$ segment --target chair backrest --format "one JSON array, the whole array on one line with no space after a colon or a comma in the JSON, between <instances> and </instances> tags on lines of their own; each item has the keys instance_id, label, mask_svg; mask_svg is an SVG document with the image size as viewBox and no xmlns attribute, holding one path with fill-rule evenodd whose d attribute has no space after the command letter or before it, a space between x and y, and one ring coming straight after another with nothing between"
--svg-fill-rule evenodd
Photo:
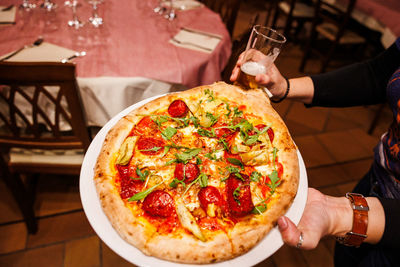
<instances>
[{"instance_id":1,"label":"chair backrest","mask_svg":"<svg viewBox=\"0 0 400 267\"><path fill-rule=\"evenodd\" d=\"M317 0L316 4L313 28L315 28L319 23L324 22L330 23L338 28L335 32L335 40L339 41L347 27L353 11L357 0L350 0L346 1L346 5L342 6L338 6L333 4L329 1L325 0Z\"/></svg>"},{"instance_id":2,"label":"chair backrest","mask_svg":"<svg viewBox=\"0 0 400 267\"><path fill-rule=\"evenodd\" d=\"M39 62L0 62L0 148L7 150L14 147L33 149L82 149L86 151L90 143L90 139L83 108L75 75L75 65L71 63Z\"/></svg>"},{"instance_id":3,"label":"chair backrest","mask_svg":"<svg viewBox=\"0 0 400 267\"><path fill-rule=\"evenodd\" d=\"M203 3L209 8L217 13L219 13L223 22L224 22L231 36L232 36L237 16L240 6L240 0L201 0L202 4Z\"/></svg>"}]
</instances>

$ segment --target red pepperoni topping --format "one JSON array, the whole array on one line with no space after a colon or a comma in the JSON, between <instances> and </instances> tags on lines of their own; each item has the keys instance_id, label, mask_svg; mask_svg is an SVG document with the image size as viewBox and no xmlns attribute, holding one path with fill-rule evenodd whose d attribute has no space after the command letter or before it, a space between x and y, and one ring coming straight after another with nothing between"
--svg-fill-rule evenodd
<instances>
[{"instance_id":1,"label":"red pepperoni topping","mask_svg":"<svg viewBox=\"0 0 400 267\"><path fill-rule=\"evenodd\" d=\"M279 179L280 178L282 178L283 173L284 169L283 171L283 166L280 162L276 162L277 170Z\"/></svg>"},{"instance_id":2,"label":"red pepperoni topping","mask_svg":"<svg viewBox=\"0 0 400 267\"><path fill-rule=\"evenodd\" d=\"M228 158L233 158L238 160L241 161L241 156L240 158L239 154L232 154L225 150L224 153L225 160L226 158L228 161Z\"/></svg>"},{"instance_id":3,"label":"red pepperoni topping","mask_svg":"<svg viewBox=\"0 0 400 267\"><path fill-rule=\"evenodd\" d=\"M134 135L138 135L151 134L157 132L158 130L156 123L154 122L150 116L145 116L147 117L143 117L133 129L131 134Z\"/></svg>"},{"instance_id":4,"label":"red pepperoni topping","mask_svg":"<svg viewBox=\"0 0 400 267\"><path fill-rule=\"evenodd\" d=\"M177 99L179 100L175 100L169 105L168 110L169 115L173 117L185 117L187 114L189 110L189 109L184 101Z\"/></svg>"},{"instance_id":5,"label":"red pepperoni topping","mask_svg":"<svg viewBox=\"0 0 400 267\"><path fill-rule=\"evenodd\" d=\"M251 196L249 176L244 174L240 174L243 179L238 178L233 172L226 181L227 195L227 201L229 210L231 215L235 217L242 217L248 214L253 210L254 206Z\"/></svg>"},{"instance_id":6,"label":"red pepperoni topping","mask_svg":"<svg viewBox=\"0 0 400 267\"><path fill-rule=\"evenodd\" d=\"M174 214L174 201L170 194L164 191L160 190L157 190L152 192L144 199L142 209L150 215L152 216L156 216L165 218L170 216Z\"/></svg>"},{"instance_id":7,"label":"red pepperoni topping","mask_svg":"<svg viewBox=\"0 0 400 267\"><path fill-rule=\"evenodd\" d=\"M206 186L208 187L201 188L198 194L198 196L200 203L201 207L205 210L207 210L208 203L209 204L214 203L218 206L221 206L222 202L221 201L222 198L220 193L218 189L216 187L210 186Z\"/></svg>"},{"instance_id":8,"label":"red pepperoni topping","mask_svg":"<svg viewBox=\"0 0 400 267\"><path fill-rule=\"evenodd\" d=\"M131 179L134 178L138 178L137 174L136 173L136 167L127 165L126 166L120 165L116 165L117 169L120 179L120 195L122 199L130 198L131 197L135 194L141 191L141 190L143 186L143 182L138 179L139 180Z\"/></svg>"},{"instance_id":9,"label":"red pepperoni topping","mask_svg":"<svg viewBox=\"0 0 400 267\"><path fill-rule=\"evenodd\" d=\"M164 141L163 140L151 137L140 137L137 142L137 148L142 154L147 155L155 155L161 153L163 150L164 145Z\"/></svg>"},{"instance_id":10,"label":"red pepperoni topping","mask_svg":"<svg viewBox=\"0 0 400 267\"><path fill-rule=\"evenodd\" d=\"M196 179L199 175L200 174L200 170L198 166L196 164L192 163L182 164L184 163L179 163L175 165L174 177L177 179L186 183L189 183Z\"/></svg>"},{"instance_id":11,"label":"red pepperoni topping","mask_svg":"<svg viewBox=\"0 0 400 267\"><path fill-rule=\"evenodd\" d=\"M274 138L274 132L272 128L268 128L267 131L267 133L271 142L273 142ZM254 127L257 128L258 131L262 131L266 126L267 128L267 126L263 124L259 124ZM256 132L253 131L249 132L249 135L254 135L255 133Z\"/></svg>"}]
</instances>

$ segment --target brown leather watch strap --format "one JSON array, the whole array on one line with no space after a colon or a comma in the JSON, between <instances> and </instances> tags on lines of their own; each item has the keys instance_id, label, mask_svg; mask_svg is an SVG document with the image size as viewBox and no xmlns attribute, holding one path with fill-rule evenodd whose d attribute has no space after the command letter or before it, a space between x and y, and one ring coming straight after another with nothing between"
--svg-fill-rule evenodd
<instances>
[{"instance_id":1,"label":"brown leather watch strap","mask_svg":"<svg viewBox=\"0 0 400 267\"><path fill-rule=\"evenodd\" d=\"M351 246L355 246L357 247L361 245L364 240L367 236L368 220L368 213L369 209L368 204L366 200L363 195L354 193L347 193L346 196L350 201L351 206L353 210L353 224L352 231L348 232L344 237L337 237L337 241L345 245Z\"/></svg>"}]
</instances>

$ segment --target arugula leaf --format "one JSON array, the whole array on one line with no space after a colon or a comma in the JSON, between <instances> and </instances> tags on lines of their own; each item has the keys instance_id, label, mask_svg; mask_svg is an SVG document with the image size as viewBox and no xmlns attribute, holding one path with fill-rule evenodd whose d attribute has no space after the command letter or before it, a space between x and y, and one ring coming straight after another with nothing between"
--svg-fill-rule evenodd
<instances>
[{"instance_id":1,"label":"arugula leaf","mask_svg":"<svg viewBox=\"0 0 400 267\"><path fill-rule=\"evenodd\" d=\"M172 165L170 164L174 163L178 161L177 159L173 159L168 161L165 163L165 166Z\"/></svg>"},{"instance_id":2,"label":"arugula leaf","mask_svg":"<svg viewBox=\"0 0 400 267\"><path fill-rule=\"evenodd\" d=\"M206 102L210 102L215 100L214 96L214 92L207 88L207 89L204 90L204 92L207 96L208 94L208 101Z\"/></svg>"},{"instance_id":3,"label":"arugula leaf","mask_svg":"<svg viewBox=\"0 0 400 267\"><path fill-rule=\"evenodd\" d=\"M260 204L259 204L255 206L251 212L254 214L261 214L267 210L267 205L264 203Z\"/></svg>"},{"instance_id":4,"label":"arugula leaf","mask_svg":"<svg viewBox=\"0 0 400 267\"><path fill-rule=\"evenodd\" d=\"M197 117L193 116L191 116L188 120L192 122L194 124L195 128L198 128L199 126L199 119Z\"/></svg>"},{"instance_id":5,"label":"arugula leaf","mask_svg":"<svg viewBox=\"0 0 400 267\"><path fill-rule=\"evenodd\" d=\"M244 139L244 143L247 145L252 145L258 141L259 136L265 133L269 128L270 127L266 127L261 131L257 131L259 130L255 129L257 133L253 135L250 136L249 135L245 141Z\"/></svg>"},{"instance_id":6,"label":"arugula leaf","mask_svg":"<svg viewBox=\"0 0 400 267\"><path fill-rule=\"evenodd\" d=\"M163 123L168 121L169 117L169 116L164 115L160 115L155 118L152 118L153 121L160 127L162 124Z\"/></svg>"},{"instance_id":7,"label":"arugula leaf","mask_svg":"<svg viewBox=\"0 0 400 267\"><path fill-rule=\"evenodd\" d=\"M182 184L183 187L186 187L186 184L182 181L176 178L174 178L169 185L170 187L175 188L179 185L177 184Z\"/></svg>"},{"instance_id":8,"label":"arugula leaf","mask_svg":"<svg viewBox=\"0 0 400 267\"><path fill-rule=\"evenodd\" d=\"M196 158L196 164L198 165L202 164L202 162L201 157L200 159L197 155L195 158Z\"/></svg>"},{"instance_id":9,"label":"arugula leaf","mask_svg":"<svg viewBox=\"0 0 400 267\"><path fill-rule=\"evenodd\" d=\"M154 148L146 149L138 150L142 152L143 150L143 152L150 151L157 151L161 149L163 147L152 147Z\"/></svg>"},{"instance_id":10,"label":"arugula leaf","mask_svg":"<svg viewBox=\"0 0 400 267\"><path fill-rule=\"evenodd\" d=\"M240 170L237 168L232 166L229 166L225 168L230 172L228 173L234 173L236 177L243 181L244 181L244 179L240 173ZM227 177L222 179L221 181L224 181L228 179L229 177L229 176Z\"/></svg>"},{"instance_id":11,"label":"arugula leaf","mask_svg":"<svg viewBox=\"0 0 400 267\"><path fill-rule=\"evenodd\" d=\"M226 138L221 138L223 139L219 139L218 141L220 144L221 142L225 150L229 151L229 146L226 140L224 139Z\"/></svg>"},{"instance_id":12,"label":"arugula leaf","mask_svg":"<svg viewBox=\"0 0 400 267\"><path fill-rule=\"evenodd\" d=\"M197 133L202 136L209 137L216 137L216 136L215 132L213 128L211 130L207 130L203 128L201 128L197 130Z\"/></svg>"},{"instance_id":13,"label":"arugula leaf","mask_svg":"<svg viewBox=\"0 0 400 267\"><path fill-rule=\"evenodd\" d=\"M166 140L170 140L177 132L177 129L169 126L161 133L162 137Z\"/></svg>"},{"instance_id":14,"label":"arugula leaf","mask_svg":"<svg viewBox=\"0 0 400 267\"><path fill-rule=\"evenodd\" d=\"M217 116L217 117L212 114L213 113L207 112L206 113L206 117L209 118L211 123L209 124L211 125L207 125L210 127L215 124L218 120L219 116Z\"/></svg>"},{"instance_id":15,"label":"arugula leaf","mask_svg":"<svg viewBox=\"0 0 400 267\"><path fill-rule=\"evenodd\" d=\"M208 177L205 173L201 173L198 177L199 178L197 178L201 187L207 187L208 183Z\"/></svg>"},{"instance_id":16,"label":"arugula leaf","mask_svg":"<svg viewBox=\"0 0 400 267\"><path fill-rule=\"evenodd\" d=\"M272 159L274 168L276 171L276 164L277 152L279 151L275 146L273 149L273 161Z\"/></svg>"},{"instance_id":17,"label":"arugula leaf","mask_svg":"<svg viewBox=\"0 0 400 267\"><path fill-rule=\"evenodd\" d=\"M271 183L267 184L268 188L269 186L271 190L271 195L274 194L275 190L280 184L279 178L278 176L278 172L275 170L273 170L271 174L268 175L269 178Z\"/></svg>"},{"instance_id":18,"label":"arugula leaf","mask_svg":"<svg viewBox=\"0 0 400 267\"><path fill-rule=\"evenodd\" d=\"M241 168L243 171L244 167L243 163L239 160L235 158L227 158L227 159L230 163L241 167Z\"/></svg>"},{"instance_id":19,"label":"arugula leaf","mask_svg":"<svg viewBox=\"0 0 400 267\"><path fill-rule=\"evenodd\" d=\"M239 199L240 195L240 190L241 186L239 186L233 191L233 195L235 202L237 202L240 207L241 204Z\"/></svg>"},{"instance_id":20,"label":"arugula leaf","mask_svg":"<svg viewBox=\"0 0 400 267\"><path fill-rule=\"evenodd\" d=\"M149 171L147 170L143 171L145 172L141 172L141 170L137 167L136 169L136 173L139 177L141 181L145 181L147 176L149 175Z\"/></svg>"},{"instance_id":21,"label":"arugula leaf","mask_svg":"<svg viewBox=\"0 0 400 267\"><path fill-rule=\"evenodd\" d=\"M262 177L262 174L256 171L253 171L250 176L251 181L255 182L259 182L261 177Z\"/></svg>"},{"instance_id":22,"label":"arugula leaf","mask_svg":"<svg viewBox=\"0 0 400 267\"><path fill-rule=\"evenodd\" d=\"M144 191L138 193L134 195L130 198L129 197L128 201L137 201L143 199L148 195L156 188L164 182L161 182L151 187Z\"/></svg>"},{"instance_id":23,"label":"arugula leaf","mask_svg":"<svg viewBox=\"0 0 400 267\"><path fill-rule=\"evenodd\" d=\"M241 117L243 114L244 113L237 108L239 107L234 107L234 112L233 117Z\"/></svg>"},{"instance_id":24,"label":"arugula leaf","mask_svg":"<svg viewBox=\"0 0 400 267\"><path fill-rule=\"evenodd\" d=\"M227 113L225 115L228 119L230 115L232 111L231 112L230 106L228 102L223 100L223 102L224 102L226 106L225 107L227 111Z\"/></svg>"},{"instance_id":25,"label":"arugula leaf","mask_svg":"<svg viewBox=\"0 0 400 267\"><path fill-rule=\"evenodd\" d=\"M176 159L181 162L185 163L190 160L198 154L202 149L200 148L195 148L191 149L188 149L183 152L179 154L175 154Z\"/></svg>"}]
</instances>

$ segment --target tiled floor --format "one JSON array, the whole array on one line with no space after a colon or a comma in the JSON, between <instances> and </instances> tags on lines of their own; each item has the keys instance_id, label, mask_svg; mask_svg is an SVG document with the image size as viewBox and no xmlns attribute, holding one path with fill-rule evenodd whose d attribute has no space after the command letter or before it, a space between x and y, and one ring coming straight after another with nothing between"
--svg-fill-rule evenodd
<instances>
[{"instance_id":1,"label":"tiled floor","mask_svg":"<svg viewBox=\"0 0 400 267\"><path fill-rule=\"evenodd\" d=\"M39 232L34 235L28 235L17 206L1 180L0 181L0 266L50 266L79 267L100 266L107 267L132 266L109 249L96 235L89 224L82 209L79 196L78 177L60 176L39 178L37 197L35 204L36 213L39 218ZM289 101L285 101L274 106L285 121L305 161L310 185L330 195L341 196L354 187L356 183L368 169L372 159L372 149L390 122L391 116L387 109L372 136L366 133L377 106L338 109L328 108L306 108L301 104ZM284 245L274 255L257 266L273 267L294 266L333 266L333 240L328 238L321 241L318 247L311 251L301 251ZM276 62L282 73L289 77L304 75L297 72L302 52L300 46L289 42ZM242 7L236 28L238 34L258 9L252 6Z\"/></svg>"}]
</instances>

